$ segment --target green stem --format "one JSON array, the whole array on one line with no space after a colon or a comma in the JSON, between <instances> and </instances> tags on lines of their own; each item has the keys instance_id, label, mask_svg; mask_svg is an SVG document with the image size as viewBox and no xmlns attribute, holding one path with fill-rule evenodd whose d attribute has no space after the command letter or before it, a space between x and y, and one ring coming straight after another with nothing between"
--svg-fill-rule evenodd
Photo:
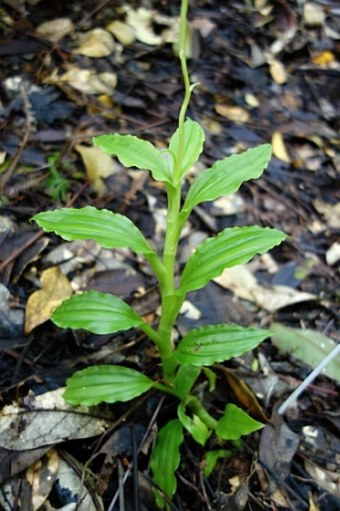
<instances>
[{"instance_id":1,"label":"green stem","mask_svg":"<svg viewBox=\"0 0 340 511\"><path fill-rule=\"evenodd\" d=\"M208 428L212 430L216 430L217 424L217 423L216 419L211 416L206 410L201 403L199 399L195 396L189 396L188 398L186 404L191 410L194 413L205 423Z\"/></svg>"},{"instance_id":2,"label":"green stem","mask_svg":"<svg viewBox=\"0 0 340 511\"><path fill-rule=\"evenodd\" d=\"M184 152L184 125L186 112L189 104L191 93L191 89L186 60L185 51L187 22L188 0L182 0L181 4L180 21L180 34L179 55L184 84L184 97L179 114L178 127L178 152L175 156L173 180L172 184L167 185L168 211L166 232L163 255L163 264L164 274L160 280L161 302L162 310L158 333L160 340L158 345L160 352L163 370L163 377L166 382L171 383L174 378L177 365L174 356L174 347L172 341L172 330L185 296L177 296L175 282L175 265L178 245L183 224L180 220L181 194L182 183L181 182L181 171Z\"/></svg>"},{"instance_id":3,"label":"green stem","mask_svg":"<svg viewBox=\"0 0 340 511\"><path fill-rule=\"evenodd\" d=\"M185 115L190 102L191 92L190 80L187 66L185 49L186 45L187 23L188 0L182 0L181 4L180 21L180 34L179 55L185 92L179 115L178 123L179 135L178 152L176 160L174 180L179 183L180 179L181 164L184 150L184 138L183 134L184 130Z\"/></svg>"}]
</instances>

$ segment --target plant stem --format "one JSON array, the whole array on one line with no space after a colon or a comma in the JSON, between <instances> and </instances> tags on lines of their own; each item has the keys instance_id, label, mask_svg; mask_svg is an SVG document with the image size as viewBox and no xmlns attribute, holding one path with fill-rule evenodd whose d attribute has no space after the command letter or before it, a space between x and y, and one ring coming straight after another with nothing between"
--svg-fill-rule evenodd
<instances>
[{"instance_id":1,"label":"plant stem","mask_svg":"<svg viewBox=\"0 0 340 511\"><path fill-rule=\"evenodd\" d=\"M186 112L190 101L191 93L191 88L186 59L186 54L185 50L186 44L187 26L187 22L188 0L182 0L181 4L180 21L180 34L179 55L181 66L182 75L184 83L185 92L179 115L178 125L179 133L178 153L176 160L177 164L175 170L175 182L180 181L181 164L184 150L184 125Z\"/></svg>"},{"instance_id":2,"label":"plant stem","mask_svg":"<svg viewBox=\"0 0 340 511\"><path fill-rule=\"evenodd\" d=\"M178 245L183 224L179 221L181 201L181 174L182 162L184 154L184 125L186 112L189 104L191 93L191 89L186 60L185 50L187 22L188 0L182 0L181 4L180 21L180 34L179 55L184 85L184 97L179 114L178 127L178 152L175 156L173 182L173 184L167 186L168 207L166 232L163 255L163 264L165 271L165 275L160 282L162 305L162 310L158 333L160 337L159 347L163 370L163 376L166 381L171 382L174 377L177 364L173 357L174 348L172 342L172 329L175 322L184 298L176 295L175 278L175 265Z\"/></svg>"},{"instance_id":3,"label":"plant stem","mask_svg":"<svg viewBox=\"0 0 340 511\"><path fill-rule=\"evenodd\" d=\"M216 430L217 425L217 421L208 413L201 403L199 399L195 396L190 395L188 399L186 404L191 410L193 412L205 423L208 428L212 430Z\"/></svg>"}]
</instances>

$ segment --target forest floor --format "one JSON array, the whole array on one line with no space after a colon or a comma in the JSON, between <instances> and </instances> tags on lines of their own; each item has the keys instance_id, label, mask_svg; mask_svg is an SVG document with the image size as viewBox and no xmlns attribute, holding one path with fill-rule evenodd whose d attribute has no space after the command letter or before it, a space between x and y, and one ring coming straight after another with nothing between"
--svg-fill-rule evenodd
<instances>
[{"instance_id":1,"label":"forest floor","mask_svg":"<svg viewBox=\"0 0 340 511\"><path fill-rule=\"evenodd\" d=\"M144 172L127 169L92 146L92 136L108 133L130 133L164 148L175 129L183 94L180 66L173 44L177 39L179 2L139 0L130 2L101 0L43 1L6 0L0 4L0 279L0 510L65 510L155 511L148 463L157 428L176 414L176 401L151 392L129 403L107 405L82 413L66 405L60 397L66 380L75 370L95 364L123 363L149 374L157 370L158 359L148 340L135 329L111 336L59 329L49 320L58 280L76 291L90 289L114 293L135 306L144 318L157 325L159 309L158 288L142 259L129 251L100 249L92 240L69 243L40 231L30 218L38 212L61 207L92 205L128 215L160 251L163 240L166 203L164 189ZM338 388L339 360L333 361L282 416L276 409L336 345L339 313L340 207L339 198L339 76L340 9L335 0L312 2L291 0L251 1L194 0L189 12L191 30L187 48L191 82L199 82L193 93L188 115L203 126L206 138L204 152L188 179L217 160L265 142L273 144L273 157L262 178L245 183L237 193L196 208L180 244L179 265L199 242L227 227L254 224L278 228L290 236L283 244L234 272L228 271L204 289L190 294L177 326L177 337L185 335L191 327L224 322L272 329L273 337L248 354L217 367L217 383L214 393L202 396L214 414L231 401L267 423L264 429L244 438L241 447L220 444L212 437L204 448L186 436L177 477L177 490L171 509L191 511L291 510L334 511L340 509L339 466L340 457ZM220 457L208 478L204 472L206 451L231 448L231 458Z\"/></svg>"}]
</instances>

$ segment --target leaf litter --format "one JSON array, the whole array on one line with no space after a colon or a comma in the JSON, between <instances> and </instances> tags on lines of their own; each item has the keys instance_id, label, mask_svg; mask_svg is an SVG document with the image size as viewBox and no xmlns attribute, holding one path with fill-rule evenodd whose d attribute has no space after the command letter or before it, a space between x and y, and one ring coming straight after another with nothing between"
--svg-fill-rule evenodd
<instances>
[{"instance_id":1,"label":"leaf litter","mask_svg":"<svg viewBox=\"0 0 340 511\"><path fill-rule=\"evenodd\" d=\"M337 263L337 204L338 140L336 118L338 94L335 85L339 67L335 43L339 29L333 3L261 2L216 6L204 1L192 7L189 45L193 80L201 83L193 95L192 114L205 125L207 142L202 165L207 168L212 161L272 139L274 156L262 180L248 183L235 197L232 207L220 200L197 210L182 242L182 262L196 245L195 238L203 239L222 228L258 222L285 230L291 237L282 249L273 253L273 269L263 260L222 277L206 291L192 293L181 319L180 334L185 335L189 320L198 326L207 316L222 322L228 317L239 323L266 327L274 321L293 341L298 335L302 361L294 361L294 354L284 355L268 340L247 359L237 359L228 367L241 382L247 381L272 423L262 430L260 448L257 439L246 441L247 454L234 450L230 458L221 458L209 478L209 487L202 483L200 468L204 455L196 448L185 459L179 484L180 505L196 509L213 509L217 501L242 509L251 509L250 491L261 509L276 506L297 509L338 509L330 451L313 451L306 428L312 422L320 433L321 418L336 413L336 382L321 375L282 420L276 420L271 407L282 400L310 371L305 354L321 350L321 333L332 342L336 339ZM176 39L177 5L156 2L109 8L103 3L97 11L89 1L86 14L78 2L47 12L40 2L5 1L6 45L0 45L5 77L12 77L18 61L25 70L25 79L5 80L0 116L5 121L0 149L3 156L0 178L15 158L15 152L23 137L23 122L28 115L34 129L19 158L20 163L32 165L38 176L48 155L56 149L66 154L76 165L80 180L71 182L67 205L84 206L90 202L131 216L157 247L164 232L158 225L164 211L163 191L145 179L140 187L132 179L104 162L91 172L73 148L87 146L93 136L112 131L139 134L157 144L172 132L174 112L180 101L179 71L173 43ZM40 394L62 386L71 368L98 360L108 363L117 357L147 370L158 361L140 339L132 333L113 337L57 332L49 322L42 294L37 300L35 326L28 337L23 336L23 308L38 289L48 258L36 259L43 250L51 256L58 246L55 239L25 248L32 235L28 229L21 238L17 227L27 228L29 218L38 211L55 207L40 185L18 188L19 165L4 188L3 214L13 220L13 231L1 233L2 282L5 288L4 318L12 318L11 342L0 340L3 399L10 407L18 395L24 404L31 388ZM84 242L83 248L64 247L53 264L61 266L74 286L84 290L89 285L109 292L109 286L138 303L143 292L148 302L142 310L156 320L157 290L153 289L152 277L139 257L122 251L117 268L112 265L112 254L104 254ZM37 444L27 462L27 448L19 443L19 469L31 471L16 481L28 481L36 488L44 477L45 466L60 464L63 455L54 436L48 456L40 445L49 434L43 433L40 440L30 432ZM117 467L123 452L118 446L106 472L104 466L91 464L105 487L123 482ZM114 407L120 418L132 413L134 426L144 425L156 409L153 395L140 409ZM227 401L255 400L244 390L236 400L231 385L224 383L212 408L223 409ZM28 88L30 107L18 102L20 87L35 87L39 98L50 84L48 108L36 101ZM300 277L288 269L300 267L311 254L315 263ZM252 473L249 464L258 451L263 467ZM45 21L52 21L52 37L38 33ZM326 441L336 449L331 430L334 425L322 429ZM79 469L69 454L66 472L79 474ZM36 492L35 506L40 507L49 489ZM73 449L72 432L65 428L66 450ZM88 445L82 443L78 459L89 460ZM20 32L12 29L21 19L31 25ZM79 493L79 483L61 483L64 488L73 486L72 495ZM113 492L100 492L108 509ZM7 457L17 453L10 441L4 449ZM88 508L102 509L93 496ZM6 488L6 496L15 495L14 485ZM127 454L128 464L136 452L133 447ZM81 51L80 35L89 46ZM22 404L12 412L19 417ZM15 428L26 426L20 418ZM34 44L29 38L32 32L37 38ZM125 494L128 509L131 492ZM201 388L201 399L209 399ZM132 433L126 443L134 443ZM218 471L227 477L218 479Z\"/></svg>"}]
</instances>

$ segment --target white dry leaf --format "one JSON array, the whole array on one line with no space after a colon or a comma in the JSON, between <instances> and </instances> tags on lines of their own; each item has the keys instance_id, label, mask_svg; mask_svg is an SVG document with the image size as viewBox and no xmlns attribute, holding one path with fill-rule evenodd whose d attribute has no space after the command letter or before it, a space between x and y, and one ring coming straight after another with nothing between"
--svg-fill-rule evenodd
<instances>
[{"instance_id":1,"label":"white dry leaf","mask_svg":"<svg viewBox=\"0 0 340 511\"><path fill-rule=\"evenodd\" d=\"M274 312L282 308L295 303L317 299L317 296L308 293L297 291L295 289L285 286L265 286L258 284L257 280L253 273L248 269L247 264L226 269L221 276L212 280L222 287L231 290L237 297L254 303L259 307L269 312Z\"/></svg>"},{"instance_id":2,"label":"white dry leaf","mask_svg":"<svg viewBox=\"0 0 340 511\"><path fill-rule=\"evenodd\" d=\"M71 33L76 29L71 19L67 18L58 18L53 20L45 22L39 25L36 29L36 34L52 42L57 42L67 35Z\"/></svg>"},{"instance_id":3,"label":"white dry leaf","mask_svg":"<svg viewBox=\"0 0 340 511\"><path fill-rule=\"evenodd\" d=\"M80 154L86 170L89 181L93 189L98 195L102 195L106 190L106 188L103 179L115 173L116 171L116 164L110 155L104 153L99 146L87 146L79 144L75 148Z\"/></svg>"},{"instance_id":4,"label":"white dry leaf","mask_svg":"<svg viewBox=\"0 0 340 511\"><path fill-rule=\"evenodd\" d=\"M303 21L306 26L315 27L320 27L324 25L325 21L325 14L322 6L315 2L308 2L304 4L303 11Z\"/></svg>"},{"instance_id":5,"label":"white dry leaf","mask_svg":"<svg viewBox=\"0 0 340 511\"><path fill-rule=\"evenodd\" d=\"M106 57L112 54L115 47L115 43L111 33L104 29L100 28L96 28L83 35L80 46L74 50L74 54L75 53L94 58L99 58Z\"/></svg>"},{"instance_id":6,"label":"white dry leaf","mask_svg":"<svg viewBox=\"0 0 340 511\"><path fill-rule=\"evenodd\" d=\"M135 34L133 28L126 23L119 20L114 20L105 28L112 33L115 38L124 46L128 46L134 43L135 39Z\"/></svg>"},{"instance_id":7,"label":"white dry leaf","mask_svg":"<svg viewBox=\"0 0 340 511\"><path fill-rule=\"evenodd\" d=\"M335 471L331 471L319 466L312 462L307 459L305 459L304 463L305 469L321 488L325 489L326 491L339 498L340 498L340 492L339 473Z\"/></svg>"},{"instance_id":8,"label":"white dry leaf","mask_svg":"<svg viewBox=\"0 0 340 511\"><path fill-rule=\"evenodd\" d=\"M324 202L319 199L316 199L313 201L313 205L318 212L323 215L326 220L329 227L336 229L340 228L340 202L334 205L330 204Z\"/></svg>"},{"instance_id":9,"label":"white dry leaf","mask_svg":"<svg viewBox=\"0 0 340 511\"><path fill-rule=\"evenodd\" d=\"M215 216L225 216L238 214L244 210L244 201L239 194L234 193L227 196L223 196L213 202L212 214Z\"/></svg>"},{"instance_id":10,"label":"white dry leaf","mask_svg":"<svg viewBox=\"0 0 340 511\"><path fill-rule=\"evenodd\" d=\"M127 14L126 19L126 23L133 29L136 39L141 42L148 45L155 46L161 45L163 41L162 37L156 34L155 33L152 27L152 23L156 13L156 11L143 8L142 7L135 10L129 7L126 7Z\"/></svg>"},{"instance_id":11,"label":"white dry leaf","mask_svg":"<svg viewBox=\"0 0 340 511\"><path fill-rule=\"evenodd\" d=\"M270 64L269 69L271 76L275 82L276 83L280 85L282 85L287 82L287 74L284 66L283 63L275 59L274 58Z\"/></svg>"},{"instance_id":12,"label":"white dry leaf","mask_svg":"<svg viewBox=\"0 0 340 511\"><path fill-rule=\"evenodd\" d=\"M229 119L229 120L238 124L243 124L249 121L249 112L242 107L223 104L217 103L215 106L215 111L220 115L225 118Z\"/></svg>"},{"instance_id":13,"label":"white dry leaf","mask_svg":"<svg viewBox=\"0 0 340 511\"><path fill-rule=\"evenodd\" d=\"M272 147L273 155L278 159L287 163L290 163L290 158L288 153L286 147L283 137L281 133L277 131L275 131L272 137Z\"/></svg>"},{"instance_id":14,"label":"white dry leaf","mask_svg":"<svg viewBox=\"0 0 340 511\"><path fill-rule=\"evenodd\" d=\"M327 251L325 255L326 261L328 265L333 265L340 261L340 243L338 242L334 242Z\"/></svg>"},{"instance_id":15,"label":"white dry leaf","mask_svg":"<svg viewBox=\"0 0 340 511\"><path fill-rule=\"evenodd\" d=\"M98 73L94 70L82 69L76 66L70 66L66 72L60 76L55 72L45 79L44 83L48 84L59 85L61 81L65 83L85 94L102 94L113 95L117 84L117 75L113 73L109 72Z\"/></svg>"},{"instance_id":16,"label":"white dry leaf","mask_svg":"<svg viewBox=\"0 0 340 511\"><path fill-rule=\"evenodd\" d=\"M24 399L24 405L16 404L5 406L0 413L0 446L6 449L19 451L36 448L48 445L53 445L67 440L93 437L102 434L110 426L110 422L94 414L89 407L83 406L73 407L65 402L62 396L65 388L60 389L36 396L30 396Z\"/></svg>"}]
</instances>

